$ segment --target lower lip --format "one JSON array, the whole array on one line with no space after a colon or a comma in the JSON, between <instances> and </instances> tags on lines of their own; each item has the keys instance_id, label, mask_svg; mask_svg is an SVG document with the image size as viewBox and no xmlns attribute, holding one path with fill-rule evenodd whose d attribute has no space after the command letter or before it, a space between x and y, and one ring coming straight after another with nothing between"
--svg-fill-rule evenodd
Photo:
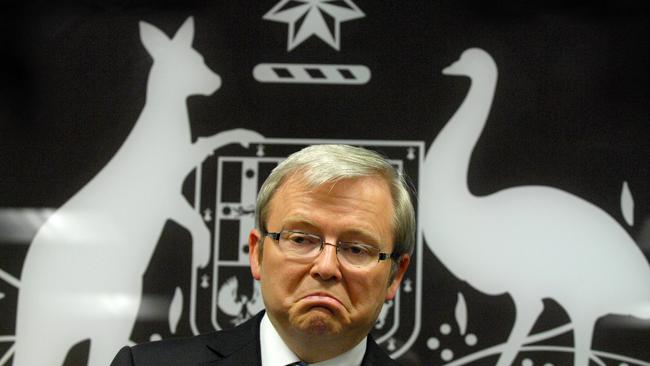
<instances>
[{"instance_id":1,"label":"lower lip","mask_svg":"<svg viewBox=\"0 0 650 366\"><path fill-rule=\"evenodd\" d=\"M343 305L339 301L334 298L327 296L311 295L304 298L303 297L303 301L306 301L309 305L314 306L321 306L329 308L338 308Z\"/></svg>"}]
</instances>

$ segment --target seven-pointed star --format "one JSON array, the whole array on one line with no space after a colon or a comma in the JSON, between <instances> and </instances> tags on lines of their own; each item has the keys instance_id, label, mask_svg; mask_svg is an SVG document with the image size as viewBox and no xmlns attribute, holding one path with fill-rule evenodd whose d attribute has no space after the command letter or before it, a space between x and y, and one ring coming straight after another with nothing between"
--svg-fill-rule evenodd
<instances>
[{"instance_id":1,"label":"seven-pointed star","mask_svg":"<svg viewBox=\"0 0 650 366\"><path fill-rule=\"evenodd\" d=\"M315 35L338 51L340 47L340 23L366 16L351 0L283 0L262 17L266 20L287 23L289 26L287 51L291 50L313 35Z\"/></svg>"}]
</instances>

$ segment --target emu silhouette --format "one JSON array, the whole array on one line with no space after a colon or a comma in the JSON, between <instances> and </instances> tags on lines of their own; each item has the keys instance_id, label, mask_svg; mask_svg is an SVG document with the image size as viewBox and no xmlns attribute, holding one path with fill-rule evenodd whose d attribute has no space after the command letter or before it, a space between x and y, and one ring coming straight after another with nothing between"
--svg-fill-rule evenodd
<instances>
[{"instance_id":1,"label":"emu silhouette","mask_svg":"<svg viewBox=\"0 0 650 366\"><path fill-rule=\"evenodd\" d=\"M245 145L263 136L244 129L225 131L192 143L186 100L189 95L212 95L220 86L220 77L206 66L201 55L191 47L194 34L194 21L190 16L171 39L151 24L140 22L139 27L142 43L154 61L148 78L146 103L134 127L116 154L97 175L53 214L38 231L28 251L22 272L18 306L14 366L61 366L70 346L90 338L91 344L88 364L92 366L108 365L119 348L128 342L141 299L142 277L155 248L164 223L171 218L188 229L192 236L194 268L205 266L209 262L210 234L199 213L192 208L181 194L182 183L191 170L218 147L235 142Z\"/></svg>"},{"instance_id":2,"label":"emu silhouette","mask_svg":"<svg viewBox=\"0 0 650 366\"><path fill-rule=\"evenodd\" d=\"M424 234L428 246L453 274L486 294L496 295L508 293L516 306L516 316L513 328L498 362L499 366L511 365L543 308L543 299L554 299L565 309L572 321L574 338L574 366L588 366L594 325L599 316L614 313L648 318L650 301L650 267L645 257L628 233L607 213L585 200L555 188L540 186L527 186L505 189L483 197L474 196L467 186L467 175L472 151L483 130L493 99L497 78L497 67L490 55L481 49L472 48L465 51L458 61L443 70L444 74L470 77L471 86L463 103L437 136L426 155L424 162L420 198Z\"/></svg>"}]
</instances>

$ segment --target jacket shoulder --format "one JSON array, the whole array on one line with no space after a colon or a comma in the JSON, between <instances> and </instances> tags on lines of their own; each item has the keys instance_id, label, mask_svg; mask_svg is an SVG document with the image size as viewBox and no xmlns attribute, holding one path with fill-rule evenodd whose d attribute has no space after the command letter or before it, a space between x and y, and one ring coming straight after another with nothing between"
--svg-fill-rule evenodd
<instances>
[{"instance_id":1,"label":"jacket shoulder","mask_svg":"<svg viewBox=\"0 0 650 366\"><path fill-rule=\"evenodd\" d=\"M180 366L181 365L194 365L198 362L202 362L215 359L215 353L206 346L216 337L218 337L218 332L204 334L190 337L170 339L140 344L131 347L131 353L133 364L138 366L155 365L165 366L170 365Z\"/></svg>"},{"instance_id":2,"label":"jacket shoulder","mask_svg":"<svg viewBox=\"0 0 650 366\"><path fill-rule=\"evenodd\" d=\"M190 337L178 338L172 338L158 341L139 344L132 347L125 347L118 353L111 366L187 366L208 363L226 358L246 357L252 359L259 359L259 325L263 312L240 325L231 329L207 333ZM246 353L243 356L239 353Z\"/></svg>"}]
</instances>

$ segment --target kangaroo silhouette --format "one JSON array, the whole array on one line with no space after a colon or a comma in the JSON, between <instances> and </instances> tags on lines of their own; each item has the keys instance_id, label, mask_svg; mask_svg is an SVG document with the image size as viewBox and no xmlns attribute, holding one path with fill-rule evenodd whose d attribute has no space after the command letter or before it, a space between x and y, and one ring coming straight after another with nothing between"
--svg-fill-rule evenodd
<instances>
[{"instance_id":1,"label":"kangaroo silhouette","mask_svg":"<svg viewBox=\"0 0 650 366\"><path fill-rule=\"evenodd\" d=\"M434 140L425 157L420 198L424 235L428 246L453 274L486 294L495 295L509 293L516 307L515 322L497 365L504 366L512 364L543 308L543 298L555 299L565 310L571 319L574 337L574 366L588 366L594 325L598 317L613 313L648 318L650 301L650 267L642 252L629 235L612 217L596 206L576 196L554 188L541 186L525 186L505 189L483 197L474 196L467 186L467 175L472 151L484 128L493 99L497 78L497 67L491 56L481 49L473 48L465 51L458 61L443 70L444 74L470 77L471 86L462 104Z\"/></svg>"},{"instance_id":2,"label":"kangaroo silhouette","mask_svg":"<svg viewBox=\"0 0 650 366\"><path fill-rule=\"evenodd\" d=\"M53 214L38 231L28 251L22 272L18 303L14 366L61 366L71 346L83 340L91 339L88 365L107 366L119 348L128 342L141 300L142 278L158 241L164 223L170 218L191 232L193 247L193 268L204 267L210 259L210 233L199 213L192 208L181 194L182 183L190 172L218 147L236 142L246 146L252 141L260 141L262 136L254 132L242 129L225 131L192 143L186 100L189 95L212 95L221 85L220 77L206 66L201 55L191 47L194 35L194 21L190 16L171 39L155 27L145 22L139 22L140 39L153 60L147 83L146 103L134 127L116 154L97 175Z\"/></svg>"}]
</instances>

